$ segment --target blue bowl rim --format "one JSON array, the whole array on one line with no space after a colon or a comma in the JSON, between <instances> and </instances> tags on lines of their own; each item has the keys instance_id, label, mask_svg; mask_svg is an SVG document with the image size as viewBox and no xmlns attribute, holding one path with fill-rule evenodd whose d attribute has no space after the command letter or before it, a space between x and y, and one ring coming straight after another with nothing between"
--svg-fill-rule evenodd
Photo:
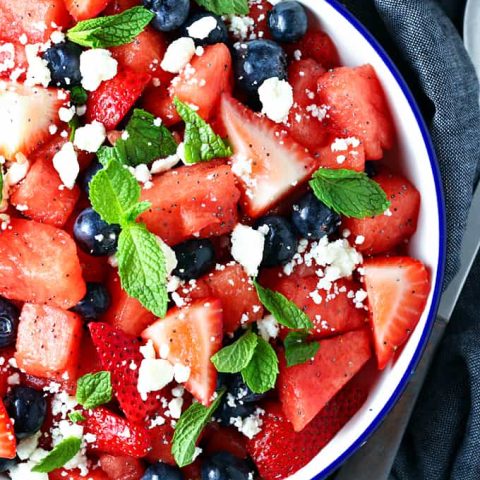
<instances>
[{"instance_id":1,"label":"blue bowl rim","mask_svg":"<svg viewBox=\"0 0 480 480\"><path fill-rule=\"evenodd\" d=\"M312 480L321 480L333 473L354 453L358 450L377 429L395 404L406 387L410 378L418 364L429 339L436 316L442 292L445 267L446 245L446 227L445 204L441 175L435 150L425 121L418 105L411 91L399 70L381 45L363 24L343 5L337 0L323 0L331 6L349 22L364 38L381 58L397 82L409 104L421 132L431 165L437 197L437 206L439 218L439 248L438 269L434 286L432 302L425 327L416 350L410 363L396 389L390 397L382 410L378 413L369 426L343 454L336 459L327 467L312 478Z\"/></svg>"}]
</instances>

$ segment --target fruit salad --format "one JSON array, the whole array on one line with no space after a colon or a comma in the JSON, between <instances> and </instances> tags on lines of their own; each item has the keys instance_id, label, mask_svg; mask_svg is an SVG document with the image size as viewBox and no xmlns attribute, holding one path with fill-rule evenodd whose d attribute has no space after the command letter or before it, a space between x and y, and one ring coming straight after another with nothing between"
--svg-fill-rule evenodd
<instances>
[{"instance_id":1,"label":"fruit salad","mask_svg":"<svg viewBox=\"0 0 480 480\"><path fill-rule=\"evenodd\" d=\"M392 363L422 315L431 288L428 268L409 255L408 241L415 234L421 198L414 185L399 173L394 123L380 81L371 65L342 66L336 47L300 2L253 0L0 0L0 471L12 480L159 480L284 480L311 461L362 406L379 372Z\"/></svg>"}]
</instances>

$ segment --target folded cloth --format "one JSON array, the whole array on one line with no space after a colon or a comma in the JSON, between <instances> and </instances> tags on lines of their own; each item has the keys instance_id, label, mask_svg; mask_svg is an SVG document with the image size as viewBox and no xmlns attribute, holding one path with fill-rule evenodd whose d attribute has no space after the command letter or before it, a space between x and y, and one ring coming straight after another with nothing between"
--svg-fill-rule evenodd
<instances>
[{"instance_id":1,"label":"folded cloth","mask_svg":"<svg viewBox=\"0 0 480 480\"><path fill-rule=\"evenodd\" d=\"M478 80L459 33L465 2L460 0L343 0L347 7L362 21L384 46L402 71L417 98L430 129L441 170L446 203L448 236L445 287L458 270L460 248L474 188L477 183L480 171L480 117ZM395 480L478 480L480 476L480 321L480 258L476 264L440 347L417 404L390 477Z\"/></svg>"}]
</instances>

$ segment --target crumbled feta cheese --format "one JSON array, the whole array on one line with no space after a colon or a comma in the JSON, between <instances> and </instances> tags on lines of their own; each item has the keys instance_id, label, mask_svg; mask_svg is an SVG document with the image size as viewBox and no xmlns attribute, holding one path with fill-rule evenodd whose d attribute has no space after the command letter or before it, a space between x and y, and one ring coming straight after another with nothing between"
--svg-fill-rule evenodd
<instances>
[{"instance_id":1,"label":"crumbled feta cheese","mask_svg":"<svg viewBox=\"0 0 480 480\"><path fill-rule=\"evenodd\" d=\"M177 383L183 383L187 382L190 377L191 371L190 367L178 363L174 365L174 378Z\"/></svg>"},{"instance_id":2,"label":"crumbled feta cheese","mask_svg":"<svg viewBox=\"0 0 480 480\"><path fill-rule=\"evenodd\" d=\"M264 81L258 90L259 97L262 104L262 113L275 122L278 123L285 121L294 102L293 97L293 90L291 85L285 80L281 80L277 77L273 77Z\"/></svg>"},{"instance_id":3,"label":"crumbled feta cheese","mask_svg":"<svg viewBox=\"0 0 480 480\"><path fill-rule=\"evenodd\" d=\"M80 117L85 115L87 108L87 106L85 105L81 105L76 107L76 114Z\"/></svg>"},{"instance_id":4,"label":"crumbled feta cheese","mask_svg":"<svg viewBox=\"0 0 480 480\"><path fill-rule=\"evenodd\" d=\"M28 66L25 83L27 86L41 85L47 88L51 80L51 73L48 67L48 62L39 56L38 56L41 44L33 44L31 45L26 45L25 50Z\"/></svg>"},{"instance_id":5,"label":"crumbled feta cheese","mask_svg":"<svg viewBox=\"0 0 480 480\"><path fill-rule=\"evenodd\" d=\"M9 469L10 480L48 480L50 476L46 473L32 472L32 468L39 462L33 461L27 461L29 462L18 463ZM45 456L49 453L45 450L43 450L44 454L43 456ZM37 449L38 451L42 449Z\"/></svg>"},{"instance_id":6,"label":"crumbled feta cheese","mask_svg":"<svg viewBox=\"0 0 480 480\"><path fill-rule=\"evenodd\" d=\"M92 153L96 153L101 146L104 142L106 138L106 130L103 124L95 120L91 123L77 129L75 133L74 143L76 147L82 150Z\"/></svg>"},{"instance_id":7,"label":"crumbled feta cheese","mask_svg":"<svg viewBox=\"0 0 480 480\"><path fill-rule=\"evenodd\" d=\"M179 163L180 157L176 154L175 154L163 159L155 160L152 164L150 170L151 174L155 174L162 173L169 170Z\"/></svg>"},{"instance_id":8,"label":"crumbled feta cheese","mask_svg":"<svg viewBox=\"0 0 480 480\"><path fill-rule=\"evenodd\" d=\"M182 411L183 402L183 398L179 397L175 398L174 398L169 402L168 407L168 411L170 415L171 418L178 419L180 418Z\"/></svg>"},{"instance_id":9,"label":"crumbled feta cheese","mask_svg":"<svg viewBox=\"0 0 480 480\"><path fill-rule=\"evenodd\" d=\"M71 142L66 142L58 152L53 157L52 161L54 168L58 173L63 185L70 190L73 189L80 170L77 155L73 145Z\"/></svg>"},{"instance_id":10,"label":"crumbled feta cheese","mask_svg":"<svg viewBox=\"0 0 480 480\"><path fill-rule=\"evenodd\" d=\"M255 23L252 17L235 15L230 15L226 17L228 26L228 30L232 33L235 38L239 40L244 40L249 39L254 29Z\"/></svg>"},{"instance_id":11,"label":"crumbled feta cheese","mask_svg":"<svg viewBox=\"0 0 480 480\"><path fill-rule=\"evenodd\" d=\"M259 231L245 225L237 224L231 235L231 240L232 244L231 249L231 254L236 261L242 265L248 275L254 277L258 274L258 269L262 260L265 240L264 235Z\"/></svg>"},{"instance_id":12,"label":"crumbled feta cheese","mask_svg":"<svg viewBox=\"0 0 480 480\"><path fill-rule=\"evenodd\" d=\"M55 44L61 43L65 41L65 34L62 32L58 30L56 30L52 32L50 36L50 40Z\"/></svg>"},{"instance_id":13,"label":"crumbled feta cheese","mask_svg":"<svg viewBox=\"0 0 480 480\"><path fill-rule=\"evenodd\" d=\"M237 154L231 168L233 174L239 178L244 184L246 188L246 195L251 198L255 197L254 196L255 188L257 185L257 179L253 175L253 163L251 159L241 154Z\"/></svg>"},{"instance_id":14,"label":"crumbled feta cheese","mask_svg":"<svg viewBox=\"0 0 480 480\"><path fill-rule=\"evenodd\" d=\"M30 458L30 457L37 448L38 447L39 439L43 432L39 431L38 432L29 437L26 438L20 441L17 446L17 456L22 460L26 460Z\"/></svg>"},{"instance_id":15,"label":"crumbled feta cheese","mask_svg":"<svg viewBox=\"0 0 480 480\"><path fill-rule=\"evenodd\" d=\"M82 86L88 91L93 91L97 90L101 83L114 78L117 74L118 63L109 50L97 48L99 49L88 49L81 53L80 58L80 72L82 76Z\"/></svg>"},{"instance_id":16,"label":"crumbled feta cheese","mask_svg":"<svg viewBox=\"0 0 480 480\"><path fill-rule=\"evenodd\" d=\"M271 338L277 338L279 331L279 324L272 315L268 315L262 319L257 322L258 331L263 339L268 342Z\"/></svg>"},{"instance_id":17,"label":"crumbled feta cheese","mask_svg":"<svg viewBox=\"0 0 480 480\"><path fill-rule=\"evenodd\" d=\"M163 343L162 345L161 343L159 350L159 354L160 358L164 359L168 358L169 352L170 354L170 349L168 344Z\"/></svg>"},{"instance_id":18,"label":"crumbled feta cheese","mask_svg":"<svg viewBox=\"0 0 480 480\"><path fill-rule=\"evenodd\" d=\"M74 106L70 107L71 108L61 107L59 110L59 119L63 122L68 123L74 117L76 110Z\"/></svg>"},{"instance_id":19,"label":"crumbled feta cheese","mask_svg":"<svg viewBox=\"0 0 480 480\"><path fill-rule=\"evenodd\" d=\"M133 170L133 174L138 182L145 184L149 182L151 179L151 174L149 169L147 165L145 164L138 164Z\"/></svg>"},{"instance_id":20,"label":"crumbled feta cheese","mask_svg":"<svg viewBox=\"0 0 480 480\"><path fill-rule=\"evenodd\" d=\"M156 355L155 349L152 341L148 339L147 343L139 348L140 352L145 359L155 359Z\"/></svg>"},{"instance_id":21,"label":"crumbled feta cheese","mask_svg":"<svg viewBox=\"0 0 480 480\"><path fill-rule=\"evenodd\" d=\"M230 423L239 430L239 432L246 436L247 438L251 439L261 431L261 427L263 423L262 419L260 417L266 412L260 408L257 408L255 413L245 418L237 417L230 419Z\"/></svg>"},{"instance_id":22,"label":"crumbled feta cheese","mask_svg":"<svg viewBox=\"0 0 480 480\"><path fill-rule=\"evenodd\" d=\"M196 39L205 39L209 36L211 32L217 28L218 24L217 19L213 16L205 16L192 23L187 29L189 36Z\"/></svg>"},{"instance_id":23,"label":"crumbled feta cheese","mask_svg":"<svg viewBox=\"0 0 480 480\"><path fill-rule=\"evenodd\" d=\"M143 359L140 366L137 388L143 400L146 400L148 392L152 392L159 391L174 380L174 367L169 361L161 359Z\"/></svg>"},{"instance_id":24,"label":"crumbled feta cheese","mask_svg":"<svg viewBox=\"0 0 480 480\"><path fill-rule=\"evenodd\" d=\"M26 177L30 166L30 164L28 160L24 162L15 162L11 163L6 172L4 179L4 183L8 186L13 186L17 184Z\"/></svg>"},{"instance_id":25,"label":"crumbled feta cheese","mask_svg":"<svg viewBox=\"0 0 480 480\"><path fill-rule=\"evenodd\" d=\"M350 147L357 148L360 144L360 140L357 138L353 137L349 137L347 138L336 138L332 144L331 143L331 148L332 152L345 151Z\"/></svg>"},{"instance_id":26,"label":"crumbled feta cheese","mask_svg":"<svg viewBox=\"0 0 480 480\"><path fill-rule=\"evenodd\" d=\"M161 68L166 71L172 73L179 73L191 60L195 53L195 44L192 38L186 37L182 37L172 42L167 49L161 64Z\"/></svg>"}]
</instances>

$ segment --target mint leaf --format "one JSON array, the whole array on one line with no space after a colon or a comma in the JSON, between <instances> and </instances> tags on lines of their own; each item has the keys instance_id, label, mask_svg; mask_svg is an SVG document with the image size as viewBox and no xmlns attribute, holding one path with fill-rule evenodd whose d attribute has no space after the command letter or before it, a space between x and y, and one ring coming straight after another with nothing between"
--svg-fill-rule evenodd
<instances>
[{"instance_id":1,"label":"mint leaf","mask_svg":"<svg viewBox=\"0 0 480 480\"><path fill-rule=\"evenodd\" d=\"M143 7L139 6L126 10L119 14L110 16L94 18L80 22L75 26L67 31L67 36L69 40L85 47L100 48L106 48L126 44L132 42L144 29L154 17L153 13Z\"/></svg>"},{"instance_id":2,"label":"mint leaf","mask_svg":"<svg viewBox=\"0 0 480 480\"><path fill-rule=\"evenodd\" d=\"M32 468L32 472L47 473L62 467L76 455L80 451L81 445L81 439L77 437L68 437L54 447L54 449L36 465Z\"/></svg>"},{"instance_id":3,"label":"mint leaf","mask_svg":"<svg viewBox=\"0 0 480 480\"><path fill-rule=\"evenodd\" d=\"M314 173L309 183L316 197L328 207L338 213L347 217L362 218L378 215L384 212L389 208L390 204L385 193L377 182L371 179L363 172L357 172L345 169L333 169L321 168Z\"/></svg>"},{"instance_id":4,"label":"mint leaf","mask_svg":"<svg viewBox=\"0 0 480 480\"><path fill-rule=\"evenodd\" d=\"M123 159L118 156L117 150L113 147L102 146L97 152L97 158L99 162L105 167L112 161L116 161L120 164L124 164Z\"/></svg>"},{"instance_id":5,"label":"mint leaf","mask_svg":"<svg viewBox=\"0 0 480 480\"><path fill-rule=\"evenodd\" d=\"M172 443L172 453L178 466L181 468L192 463L195 451L196 443L200 434L209 421L213 413L218 408L224 391L218 393L217 397L208 408L199 403L194 403L185 411L182 414L176 425Z\"/></svg>"},{"instance_id":6,"label":"mint leaf","mask_svg":"<svg viewBox=\"0 0 480 480\"><path fill-rule=\"evenodd\" d=\"M68 125L70 129L69 141L72 142L74 141L75 135L77 129L80 125L80 120L78 116L74 114L74 116L68 123Z\"/></svg>"},{"instance_id":7,"label":"mint leaf","mask_svg":"<svg viewBox=\"0 0 480 480\"><path fill-rule=\"evenodd\" d=\"M288 367L307 362L314 357L321 345L316 341L308 342L309 335L305 332L289 332L284 341L285 353L287 364Z\"/></svg>"},{"instance_id":8,"label":"mint leaf","mask_svg":"<svg viewBox=\"0 0 480 480\"><path fill-rule=\"evenodd\" d=\"M143 306L159 317L164 317L167 309L168 297L166 285L167 277L164 254L161 248L158 238L147 230L143 224L132 223L123 227L119 237L117 253L118 266L122 287L130 296L138 299Z\"/></svg>"},{"instance_id":9,"label":"mint leaf","mask_svg":"<svg viewBox=\"0 0 480 480\"><path fill-rule=\"evenodd\" d=\"M254 284L261 302L271 313L279 323L291 329L309 329L313 328L313 325L309 318L299 307L289 300L283 295L279 293L263 287L254 280Z\"/></svg>"},{"instance_id":10,"label":"mint leaf","mask_svg":"<svg viewBox=\"0 0 480 480\"><path fill-rule=\"evenodd\" d=\"M138 202L140 197L141 191L139 184L129 170L116 161L110 161L107 166L100 170L93 178L90 183L89 197L93 208L101 217L104 221L110 224L123 224L128 218L128 213Z\"/></svg>"},{"instance_id":11,"label":"mint leaf","mask_svg":"<svg viewBox=\"0 0 480 480\"><path fill-rule=\"evenodd\" d=\"M79 85L75 85L77 86L73 86L70 92L70 100L72 104L77 105L82 105L86 104L88 98L88 94L86 90L81 86Z\"/></svg>"},{"instance_id":12,"label":"mint leaf","mask_svg":"<svg viewBox=\"0 0 480 480\"><path fill-rule=\"evenodd\" d=\"M103 371L91 374L87 374L78 379L77 384L76 398L79 404L88 409L94 408L111 401L112 395L111 376L110 372Z\"/></svg>"},{"instance_id":13,"label":"mint leaf","mask_svg":"<svg viewBox=\"0 0 480 480\"><path fill-rule=\"evenodd\" d=\"M216 134L208 123L204 120L188 105L175 98L174 101L177 111L185 123L184 145L185 149L185 162L191 164L206 161L216 158L223 158L231 156L233 153L231 148L221 137Z\"/></svg>"},{"instance_id":14,"label":"mint leaf","mask_svg":"<svg viewBox=\"0 0 480 480\"><path fill-rule=\"evenodd\" d=\"M155 117L150 113L140 109L135 109L131 118L126 127L126 133L119 138L115 144L115 149L118 156L124 164L135 166L143 163L147 164L157 159L166 157L177 152L177 145L170 131L163 125L155 126Z\"/></svg>"},{"instance_id":15,"label":"mint leaf","mask_svg":"<svg viewBox=\"0 0 480 480\"><path fill-rule=\"evenodd\" d=\"M248 0L196 0L196 3L208 10L218 15L234 14L245 15L249 14L249 7Z\"/></svg>"},{"instance_id":16,"label":"mint leaf","mask_svg":"<svg viewBox=\"0 0 480 480\"><path fill-rule=\"evenodd\" d=\"M74 411L67 414L70 420L74 423L77 423L82 422L86 420L84 416L78 411Z\"/></svg>"},{"instance_id":17,"label":"mint leaf","mask_svg":"<svg viewBox=\"0 0 480 480\"><path fill-rule=\"evenodd\" d=\"M219 351L215 355L211 357L211 361L219 372L230 373L236 373L247 367L254 353L257 343L258 336L250 331L248 331L235 342Z\"/></svg>"},{"instance_id":18,"label":"mint leaf","mask_svg":"<svg viewBox=\"0 0 480 480\"><path fill-rule=\"evenodd\" d=\"M257 337L257 344L253 355L247 366L241 371L242 377L247 386L255 393L264 393L274 388L279 371L278 366L278 358L272 346L261 337Z\"/></svg>"}]
</instances>

